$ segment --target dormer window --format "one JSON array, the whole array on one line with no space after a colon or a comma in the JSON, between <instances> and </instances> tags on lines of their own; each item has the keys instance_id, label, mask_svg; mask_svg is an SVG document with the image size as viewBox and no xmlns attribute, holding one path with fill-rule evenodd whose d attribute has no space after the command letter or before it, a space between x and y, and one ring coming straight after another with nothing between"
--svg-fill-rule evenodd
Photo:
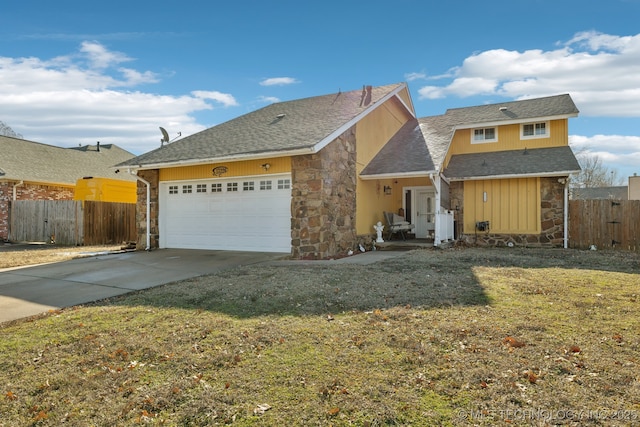
<instances>
[{"instance_id":1,"label":"dormer window","mask_svg":"<svg viewBox=\"0 0 640 427\"><path fill-rule=\"evenodd\" d=\"M530 123L521 125L521 139L547 138L550 136L549 131L549 122L539 122L537 123Z\"/></svg>"},{"instance_id":2,"label":"dormer window","mask_svg":"<svg viewBox=\"0 0 640 427\"><path fill-rule=\"evenodd\" d=\"M472 143L482 143L497 142L497 128L493 127L489 128L482 128L474 129L472 135Z\"/></svg>"}]
</instances>

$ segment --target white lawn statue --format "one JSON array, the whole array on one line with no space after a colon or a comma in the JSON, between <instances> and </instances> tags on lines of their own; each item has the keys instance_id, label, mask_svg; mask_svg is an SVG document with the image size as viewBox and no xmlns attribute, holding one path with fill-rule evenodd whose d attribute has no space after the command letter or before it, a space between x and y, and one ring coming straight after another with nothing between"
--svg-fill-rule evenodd
<instances>
[{"instance_id":1,"label":"white lawn statue","mask_svg":"<svg viewBox=\"0 0 640 427\"><path fill-rule=\"evenodd\" d=\"M376 242L379 243L385 242L384 241L382 237L382 233L384 228L384 226L379 220L375 226L374 224L373 228L376 230L377 236Z\"/></svg>"}]
</instances>

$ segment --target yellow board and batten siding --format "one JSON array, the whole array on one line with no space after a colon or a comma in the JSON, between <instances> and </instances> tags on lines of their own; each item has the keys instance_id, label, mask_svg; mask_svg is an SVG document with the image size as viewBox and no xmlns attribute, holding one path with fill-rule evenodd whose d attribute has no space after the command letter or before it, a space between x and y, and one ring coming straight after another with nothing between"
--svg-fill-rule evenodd
<instances>
[{"instance_id":1,"label":"yellow board and batten siding","mask_svg":"<svg viewBox=\"0 0 640 427\"><path fill-rule=\"evenodd\" d=\"M506 179L464 181L464 233L473 233L476 228L476 221L490 221L490 233L519 234L539 234L541 230L540 205L540 178L510 178ZM499 126L482 126L486 127L495 127L497 131L497 142L472 143L473 129L460 129L456 131L445 160L445 166L454 155L513 150L535 149L568 145L568 119L549 120L549 137L521 139L521 124L514 124Z\"/></svg>"},{"instance_id":2,"label":"yellow board and batten siding","mask_svg":"<svg viewBox=\"0 0 640 427\"><path fill-rule=\"evenodd\" d=\"M541 230L540 205L540 178L511 178L513 179L468 181L464 183L464 229L467 234L472 233L476 228L476 222L483 221L490 221L490 233L519 234L539 234Z\"/></svg>"},{"instance_id":3,"label":"yellow board and batten siding","mask_svg":"<svg viewBox=\"0 0 640 427\"><path fill-rule=\"evenodd\" d=\"M291 173L291 160L289 156L258 160L234 161L213 164L186 166L160 169L159 174L160 181L171 181L220 178L222 179L235 177L250 176L258 176L270 174ZM219 177L213 174L213 169L221 166L227 167L227 172ZM267 171L262 165L268 163L270 166Z\"/></svg>"},{"instance_id":4,"label":"yellow board and batten siding","mask_svg":"<svg viewBox=\"0 0 640 427\"><path fill-rule=\"evenodd\" d=\"M450 149L445 159L445 167L453 155L513 150L555 147L568 145L568 119L561 119L549 121L550 132L550 136L541 138L521 139L521 125L517 124L498 126L488 126L497 128L497 132L498 142L493 142L471 143L474 129L460 129L456 131L451 143Z\"/></svg>"},{"instance_id":5,"label":"yellow board and batten siding","mask_svg":"<svg viewBox=\"0 0 640 427\"><path fill-rule=\"evenodd\" d=\"M374 110L357 123L356 130L357 149L356 176L359 176L364 168L391 138L412 116L397 99L391 98L382 105ZM395 211L402 204L402 196L401 187L394 183L393 179L373 180L358 180L356 192L356 234L374 234L373 225L380 221L384 222L383 211ZM412 109L409 96L405 89L398 96ZM392 186L391 195L384 194L384 186Z\"/></svg>"}]
</instances>

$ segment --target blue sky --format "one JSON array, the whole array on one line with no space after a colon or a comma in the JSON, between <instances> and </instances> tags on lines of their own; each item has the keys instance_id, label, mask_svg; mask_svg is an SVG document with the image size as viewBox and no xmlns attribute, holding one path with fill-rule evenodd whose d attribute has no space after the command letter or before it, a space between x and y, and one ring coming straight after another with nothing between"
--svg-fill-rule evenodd
<instances>
[{"instance_id":1,"label":"blue sky","mask_svg":"<svg viewBox=\"0 0 640 427\"><path fill-rule=\"evenodd\" d=\"M415 0L269 1L261 0L153 2L148 0L99 2L24 0L3 5L0 32L0 119L28 140L67 147L83 144L114 143L138 155L160 146L160 125L175 139L180 131L183 137L275 102L358 89L365 85L383 85L407 81L418 117L442 114L446 109L569 92L582 113L570 122L570 141L574 149L598 155L605 165L618 171L621 179L640 171L640 0L539 0L435 1Z\"/></svg>"}]
</instances>

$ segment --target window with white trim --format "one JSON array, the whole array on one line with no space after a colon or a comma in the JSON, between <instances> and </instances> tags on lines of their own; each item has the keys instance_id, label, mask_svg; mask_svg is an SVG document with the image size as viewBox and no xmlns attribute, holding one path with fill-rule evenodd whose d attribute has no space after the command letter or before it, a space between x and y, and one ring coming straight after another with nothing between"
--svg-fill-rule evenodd
<instances>
[{"instance_id":1,"label":"window with white trim","mask_svg":"<svg viewBox=\"0 0 640 427\"><path fill-rule=\"evenodd\" d=\"M497 132L497 128L493 127L487 128L480 128L474 129L471 135L472 139L471 143L482 143L497 142L498 140Z\"/></svg>"},{"instance_id":2,"label":"window with white trim","mask_svg":"<svg viewBox=\"0 0 640 427\"><path fill-rule=\"evenodd\" d=\"M238 183L236 182L230 182L228 183L227 184L227 192L237 192L238 190Z\"/></svg>"},{"instance_id":3,"label":"window with white trim","mask_svg":"<svg viewBox=\"0 0 640 427\"><path fill-rule=\"evenodd\" d=\"M192 193L192 185L183 185L182 188L182 192L183 194L187 194Z\"/></svg>"},{"instance_id":4,"label":"window with white trim","mask_svg":"<svg viewBox=\"0 0 640 427\"><path fill-rule=\"evenodd\" d=\"M271 190L272 188L272 181L268 180L270 181L260 181L260 190Z\"/></svg>"},{"instance_id":5,"label":"window with white trim","mask_svg":"<svg viewBox=\"0 0 640 427\"><path fill-rule=\"evenodd\" d=\"M222 192L222 183L212 183L211 186L211 192L214 193Z\"/></svg>"},{"instance_id":6,"label":"window with white trim","mask_svg":"<svg viewBox=\"0 0 640 427\"><path fill-rule=\"evenodd\" d=\"M196 192L199 193L206 193L207 191L207 185L205 184L197 184L196 187Z\"/></svg>"},{"instance_id":7,"label":"window with white trim","mask_svg":"<svg viewBox=\"0 0 640 427\"><path fill-rule=\"evenodd\" d=\"M549 131L549 122L539 122L537 123L529 123L521 125L521 139L547 138L550 136Z\"/></svg>"},{"instance_id":8,"label":"window with white trim","mask_svg":"<svg viewBox=\"0 0 640 427\"><path fill-rule=\"evenodd\" d=\"M178 186L176 185L173 185L169 186L169 194L178 194Z\"/></svg>"},{"instance_id":9,"label":"window with white trim","mask_svg":"<svg viewBox=\"0 0 640 427\"><path fill-rule=\"evenodd\" d=\"M289 189L290 187L290 179L279 179L277 182L277 188L280 189Z\"/></svg>"},{"instance_id":10,"label":"window with white trim","mask_svg":"<svg viewBox=\"0 0 640 427\"><path fill-rule=\"evenodd\" d=\"M243 183L243 191L253 191L254 189L254 182L252 181L246 181L244 182Z\"/></svg>"}]
</instances>

